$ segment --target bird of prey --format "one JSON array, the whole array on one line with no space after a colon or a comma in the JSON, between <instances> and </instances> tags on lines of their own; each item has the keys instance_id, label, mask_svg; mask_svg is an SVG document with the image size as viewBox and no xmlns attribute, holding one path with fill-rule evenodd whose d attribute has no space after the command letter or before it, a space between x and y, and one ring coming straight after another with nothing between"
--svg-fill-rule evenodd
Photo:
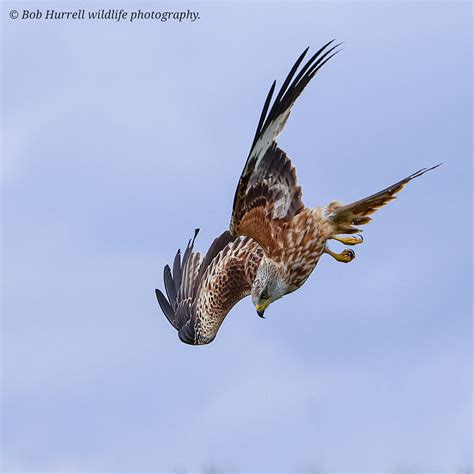
<instances>
[{"instance_id":1,"label":"bird of prey","mask_svg":"<svg viewBox=\"0 0 474 474\"><path fill-rule=\"evenodd\" d=\"M234 305L249 294L259 316L263 317L265 311L271 303L301 287L307 279L324 253L346 264L355 258L354 251L347 249L338 254L328 248L327 241L333 239L350 246L362 243L359 227L371 221L370 215L393 199L407 183L439 165L418 171L377 193L347 205L335 200L324 206L312 208L304 205L294 166L286 153L278 147L276 140L286 123L295 102L307 85L327 61L340 51L332 41L322 47L300 68L309 48L307 48L298 58L273 101L276 83L272 84L262 110L253 142L236 190L229 229L215 239L203 259L193 248L198 229L188 244L182 257L179 249L171 269L167 264L164 269L164 283L167 297L159 290L154 290L161 308L183 342L195 345L207 344L213 341L222 322Z\"/></svg>"}]
</instances>

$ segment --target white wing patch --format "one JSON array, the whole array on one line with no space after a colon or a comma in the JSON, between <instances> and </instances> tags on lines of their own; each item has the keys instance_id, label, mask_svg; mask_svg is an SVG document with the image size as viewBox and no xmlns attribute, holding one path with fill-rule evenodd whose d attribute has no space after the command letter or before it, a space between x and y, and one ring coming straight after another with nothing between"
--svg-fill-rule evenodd
<instances>
[{"instance_id":1,"label":"white wing patch","mask_svg":"<svg viewBox=\"0 0 474 474\"><path fill-rule=\"evenodd\" d=\"M282 219L286 216L291 203L290 195L288 191L288 188L283 185L279 183L272 187L283 194L275 202L272 217L276 219Z\"/></svg>"},{"instance_id":2,"label":"white wing patch","mask_svg":"<svg viewBox=\"0 0 474 474\"><path fill-rule=\"evenodd\" d=\"M255 168L258 168L258 166L269 147L275 142L282 131L288 119L291 112L291 107L269 124L257 141L252 151L251 156L256 158L256 163Z\"/></svg>"}]
</instances>

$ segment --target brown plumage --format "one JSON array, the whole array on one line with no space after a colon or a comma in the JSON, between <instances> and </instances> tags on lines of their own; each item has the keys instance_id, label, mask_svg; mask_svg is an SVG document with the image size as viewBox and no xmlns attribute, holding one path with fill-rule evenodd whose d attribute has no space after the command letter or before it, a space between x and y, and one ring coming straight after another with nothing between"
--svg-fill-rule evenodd
<instances>
[{"instance_id":1,"label":"brown plumage","mask_svg":"<svg viewBox=\"0 0 474 474\"><path fill-rule=\"evenodd\" d=\"M199 230L197 229L194 237L188 244L182 259L180 250L176 254L172 272L167 264L164 269L164 280L167 297L158 289L154 290L162 310L169 321L178 332L179 337L183 342L194 345L207 344L213 340L226 315L239 300L249 294L258 266L263 255L263 251L257 243L248 237L233 238L227 230L213 242L202 261L199 253L193 252L194 242Z\"/></svg>"},{"instance_id":2,"label":"brown plumage","mask_svg":"<svg viewBox=\"0 0 474 474\"><path fill-rule=\"evenodd\" d=\"M436 168L441 165L439 164L429 168L424 168L419 170L411 175L388 187L383 190L368 197L350 204L344 205L338 201L334 201L327 206L326 211L336 226L336 232L340 234L353 234L362 231L352 226L357 225L363 225L368 223L373 219L368 216L376 212L378 209L396 198L395 195L403 189L407 183L429 171Z\"/></svg>"},{"instance_id":3,"label":"brown plumage","mask_svg":"<svg viewBox=\"0 0 474 474\"><path fill-rule=\"evenodd\" d=\"M338 234L353 234L361 231L356 227L369 223L371 214L395 198L396 194L411 180L438 166L421 170L373 195L348 205L335 201L326 206L310 208L304 206L295 170L288 155L277 146L276 139L286 123L294 103L309 82L325 63L336 54L338 45L332 46L332 40L314 54L298 72L308 49L303 52L294 65L273 102L274 82L266 98L251 148L236 190L230 225L230 232L225 232L213 242L202 262L199 254L193 251L194 239L189 242L182 260L178 251L173 266L173 273L168 265L163 272L167 299L159 289L155 291L161 308L173 326L178 330L180 339L188 344L207 344L213 340L226 315L240 299L250 294L260 317L272 302L297 289L307 280L324 252L343 262L351 261L355 253L347 250L341 254L334 254L327 247L327 240L336 239L348 245L362 243L361 239L342 237Z\"/></svg>"}]
</instances>

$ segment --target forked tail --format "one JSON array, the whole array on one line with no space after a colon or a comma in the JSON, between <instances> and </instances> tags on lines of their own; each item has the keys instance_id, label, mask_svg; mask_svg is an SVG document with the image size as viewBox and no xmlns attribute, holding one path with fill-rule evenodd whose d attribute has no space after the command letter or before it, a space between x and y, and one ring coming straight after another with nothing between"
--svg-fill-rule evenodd
<instances>
[{"instance_id":1,"label":"forked tail","mask_svg":"<svg viewBox=\"0 0 474 474\"><path fill-rule=\"evenodd\" d=\"M325 209L326 217L335 224L335 228L334 235L341 234L352 234L362 231L355 226L365 225L373 219L369 216L374 213L382 206L395 199L397 193L402 190L408 182L441 165L441 163L430 168L425 168L420 170L379 192L368 197L350 204L344 205L336 201L330 203Z\"/></svg>"}]
</instances>

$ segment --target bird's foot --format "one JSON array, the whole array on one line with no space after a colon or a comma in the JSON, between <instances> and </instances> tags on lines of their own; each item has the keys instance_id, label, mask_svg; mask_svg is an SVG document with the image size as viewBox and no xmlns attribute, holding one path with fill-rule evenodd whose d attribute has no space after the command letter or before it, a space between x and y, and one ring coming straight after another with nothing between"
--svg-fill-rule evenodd
<instances>
[{"instance_id":1,"label":"bird's foot","mask_svg":"<svg viewBox=\"0 0 474 474\"><path fill-rule=\"evenodd\" d=\"M347 249L343 250L341 253L337 253L333 252L326 247L324 252L331 256L332 257L339 262L348 263L355 259L355 253L353 250Z\"/></svg>"},{"instance_id":2,"label":"bird's foot","mask_svg":"<svg viewBox=\"0 0 474 474\"><path fill-rule=\"evenodd\" d=\"M359 233L358 235L350 237L340 237L336 236L332 237L332 239L340 242L343 244L353 246L353 245L357 245L363 243L363 238Z\"/></svg>"}]
</instances>

